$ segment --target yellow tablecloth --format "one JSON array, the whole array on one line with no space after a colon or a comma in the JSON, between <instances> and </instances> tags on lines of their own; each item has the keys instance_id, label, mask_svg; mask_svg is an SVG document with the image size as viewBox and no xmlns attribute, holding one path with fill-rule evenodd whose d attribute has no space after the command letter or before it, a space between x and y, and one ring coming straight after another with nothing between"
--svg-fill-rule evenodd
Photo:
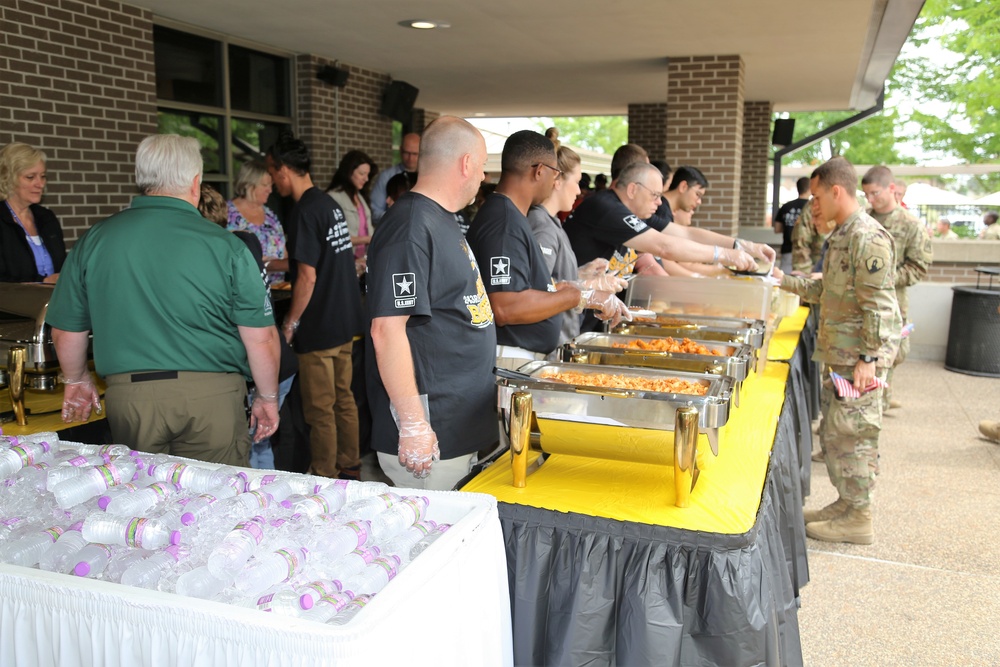
<instances>
[{"instance_id":1,"label":"yellow tablecloth","mask_svg":"<svg viewBox=\"0 0 1000 667\"><path fill-rule=\"evenodd\" d=\"M692 506L684 509L674 507L673 467L592 459L554 454L535 472L528 477L527 487L520 489L513 487L509 458L505 456L466 485L462 491L489 493L500 501L564 512L572 512L604 518L725 534L743 534L754 525L779 415L783 405L788 366L784 364L769 364L762 375L753 374L745 380L740 408L733 408L727 425L722 428L720 454L701 475L691 497Z\"/></svg>"},{"instance_id":2,"label":"yellow tablecloth","mask_svg":"<svg viewBox=\"0 0 1000 667\"><path fill-rule=\"evenodd\" d=\"M800 306L794 314L784 317L780 323L778 328L771 340L768 352L768 360L785 361L792 359L799 343L801 333L804 327L811 311L808 306Z\"/></svg>"},{"instance_id":3,"label":"yellow tablecloth","mask_svg":"<svg viewBox=\"0 0 1000 667\"><path fill-rule=\"evenodd\" d=\"M83 424L85 422L76 422L69 424L62 421L61 412L63 397L63 390L61 386L56 391L46 392L25 389L25 403L31 414L27 415L28 426L19 426L15 421L5 422L0 425L3 435L29 435L35 433L47 431L56 431ZM8 389L2 389L0 393L0 412L7 412L13 410ZM102 399L102 412L99 416L93 410L88 423L104 419L104 403ZM105 386L102 379L97 378L97 386L103 397Z\"/></svg>"}]
</instances>

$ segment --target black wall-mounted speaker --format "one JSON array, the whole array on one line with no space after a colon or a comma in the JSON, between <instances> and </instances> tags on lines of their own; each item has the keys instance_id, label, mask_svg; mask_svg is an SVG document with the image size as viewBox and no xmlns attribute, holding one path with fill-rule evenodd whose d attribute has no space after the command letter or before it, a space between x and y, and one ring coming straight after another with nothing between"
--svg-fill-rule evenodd
<instances>
[{"instance_id":1,"label":"black wall-mounted speaker","mask_svg":"<svg viewBox=\"0 0 1000 667\"><path fill-rule=\"evenodd\" d=\"M779 118L774 121L774 125L771 144L784 147L793 143L795 119L791 118Z\"/></svg>"},{"instance_id":2,"label":"black wall-mounted speaker","mask_svg":"<svg viewBox=\"0 0 1000 667\"><path fill-rule=\"evenodd\" d=\"M318 70L316 75L318 79L330 85L341 88L346 86L349 76L348 70L332 66L321 66Z\"/></svg>"},{"instance_id":3,"label":"black wall-mounted speaker","mask_svg":"<svg viewBox=\"0 0 1000 667\"><path fill-rule=\"evenodd\" d=\"M410 122L413 109L419 90L415 87L403 81L393 81L385 88L379 113L405 124Z\"/></svg>"}]
</instances>

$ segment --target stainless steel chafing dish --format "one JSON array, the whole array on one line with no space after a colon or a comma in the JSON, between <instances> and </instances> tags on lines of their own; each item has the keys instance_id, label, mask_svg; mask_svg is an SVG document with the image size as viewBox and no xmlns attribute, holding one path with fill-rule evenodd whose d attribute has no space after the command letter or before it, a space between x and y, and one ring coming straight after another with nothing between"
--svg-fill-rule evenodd
<instances>
[{"instance_id":1,"label":"stainless steel chafing dish","mask_svg":"<svg viewBox=\"0 0 1000 667\"><path fill-rule=\"evenodd\" d=\"M554 453L673 466L677 507L687 506L698 475L697 458L698 441L704 437L714 454L718 453L718 430L728 419L734 380L730 376L646 368L628 368L535 361L522 366L517 372L497 370L500 391L502 428L509 431L515 487L526 487L528 474L544 461L545 455ZM546 377L551 373L611 374L632 378L660 380L674 378L699 384L707 389L704 396L609 387L571 384ZM528 453L531 448L544 452L532 469L527 468Z\"/></svg>"},{"instance_id":2,"label":"stainless steel chafing dish","mask_svg":"<svg viewBox=\"0 0 1000 667\"><path fill-rule=\"evenodd\" d=\"M571 341L564 344L561 349L562 360L566 362L600 365L644 367L731 376L736 384L732 399L739 406L739 390L754 364L754 348L748 344L731 342L703 340L680 335L674 338L690 338L693 342L706 348L715 354L705 354L651 350L628 347L632 342L649 343L664 339L667 335L641 336L590 332L582 334Z\"/></svg>"},{"instance_id":3,"label":"stainless steel chafing dish","mask_svg":"<svg viewBox=\"0 0 1000 667\"><path fill-rule=\"evenodd\" d=\"M755 352L763 346L766 328L762 320L700 316L681 316L670 314L657 314L651 318L637 318L630 322L624 322L614 329L612 333L662 337L667 336L696 338L703 341L714 341L749 345Z\"/></svg>"},{"instance_id":4,"label":"stainless steel chafing dish","mask_svg":"<svg viewBox=\"0 0 1000 667\"><path fill-rule=\"evenodd\" d=\"M50 392L56 389L59 367L51 337L51 329L45 321L48 303L53 291L53 285L29 283L0 283L0 359L6 360L6 367L0 374L0 387L8 387L16 420L22 425L26 424L24 388Z\"/></svg>"}]
</instances>

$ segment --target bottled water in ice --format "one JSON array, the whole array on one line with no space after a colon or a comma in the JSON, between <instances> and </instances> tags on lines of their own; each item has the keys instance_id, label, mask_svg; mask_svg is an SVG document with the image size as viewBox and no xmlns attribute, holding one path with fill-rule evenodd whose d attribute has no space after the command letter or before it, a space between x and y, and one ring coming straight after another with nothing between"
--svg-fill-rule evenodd
<instances>
[{"instance_id":1,"label":"bottled water in ice","mask_svg":"<svg viewBox=\"0 0 1000 667\"><path fill-rule=\"evenodd\" d=\"M312 487L307 480L295 478L289 475L273 475L269 474L248 483L248 491L264 491L272 496L273 502L280 503L293 494L301 494L311 492Z\"/></svg>"},{"instance_id":2,"label":"bottled water in ice","mask_svg":"<svg viewBox=\"0 0 1000 667\"><path fill-rule=\"evenodd\" d=\"M301 613L301 617L320 623L325 623L339 614L351 603L354 598L353 592L348 591L342 592L334 592L319 599L315 605L308 610Z\"/></svg>"},{"instance_id":3,"label":"bottled water in ice","mask_svg":"<svg viewBox=\"0 0 1000 667\"><path fill-rule=\"evenodd\" d=\"M178 545L171 545L142 560L135 563L123 572L121 576L121 584L149 589L155 589L157 584L165 572L181 560L186 559L189 554L188 548Z\"/></svg>"},{"instance_id":4,"label":"bottled water in ice","mask_svg":"<svg viewBox=\"0 0 1000 667\"><path fill-rule=\"evenodd\" d=\"M307 610L312 609L319 600L325 596L341 592L341 584L340 580L325 579L313 581L302 587L298 601L301 610Z\"/></svg>"},{"instance_id":5,"label":"bottled water in ice","mask_svg":"<svg viewBox=\"0 0 1000 667\"><path fill-rule=\"evenodd\" d=\"M389 492L370 497L347 504L336 515L345 519L356 520L362 519L367 520L373 520L377 515L391 507L401 499L396 493Z\"/></svg>"},{"instance_id":6,"label":"bottled water in ice","mask_svg":"<svg viewBox=\"0 0 1000 667\"><path fill-rule=\"evenodd\" d=\"M300 616L303 611L299 603L299 595L294 589L287 587L274 592L267 592L259 596L252 596L243 600L239 606L254 608L260 611L269 612L287 616Z\"/></svg>"},{"instance_id":7,"label":"bottled water in ice","mask_svg":"<svg viewBox=\"0 0 1000 667\"><path fill-rule=\"evenodd\" d=\"M425 516L429 501L426 496L410 496L395 503L389 508L375 516L371 522L371 538L377 541L384 541L418 522Z\"/></svg>"},{"instance_id":8,"label":"bottled water in ice","mask_svg":"<svg viewBox=\"0 0 1000 667\"><path fill-rule=\"evenodd\" d=\"M357 596L338 614L327 622L332 625L343 625L351 621L365 606L370 601L373 596L365 594Z\"/></svg>"},{"instance_id":9,"label":"bottled water in ice","mask_svg":"<svg viewBox=\"0 0 1000 667\"><path fill-rule=\"evenodd\" d=\"M206 566L201 566L184 573L177 579L175 592L181 595L203 599L212 599L228 587L232 581L234 577L219 578L212 574Z\"/></svg>"},{"instance_id":10,"label":"bottled water in ice","mask_svg":"<svg viewBox=\"0 0 1000 667\"><path fill-rule=\"evenodd\" d=\"M20 441L19 444L0 450L0 480L9 478L23 468L45 460L54 447L49 441L33 442ZM55 444L56 450L59 444Z\"/></svg>"},{"instance_id":11,"label":"bottled water in ice","mask_svg":"<svg viewBox=\"0 0 1000 667\"><path fill-rule=\"evenodd\" d=\"M326 559L337 559L348 554L367 543L371 523L367 521L351 521L345 524L338 526L331 531L316 535L313 545L322 555Z\"/></svg>"},{"instance_id":12,"label":"bottled water in ice","mask_svg":"<svg viewBox=\"0 0 1000 667\"><path fill-rule=\"evenodd\" d=\"M391 555L377 558L361 572L343 581L343 587L358 594L373 594L382 590L386 584L396 576L402 560L397 556Z\"/></svg>"},{"instance_id":13,"label":"bottled water in ice","mask_svg":"<svg viewBox=\"0 0 1000 667\"><path fill-rule=\"evenodd\" d=\"M371 546L366 548L359 548L344 556L335 560L328 568L331 575L336 577L341 582L349 580L353 576L362 571L381 555L381 551L379 547L375 546Z\"/></svg>"},{"instance_id":14,"label":"bottled water in ice","mask_svg":"<svg viewBox=\"0 0 1000 667\"><path fill-rule=\"evenodd\" d=\"M0 562L29 567L37 564L42 556L64 532L64 528L59 526L53 526L47 529L29 534L18 539L8 541L0 546Z\"/></svg>"},{"instance_id":15,"label":"bottled water in ice","mask_svg":"<svg viewBox=\"0 0 1000 667\"><path fill-rule=\"evenodd\" d=\"M86 456L99 455L105 455L111 457L127 456L136 453L125 445L101 445L81 444L68 449L71 451L75 450L78 454Z\"/></svg>"},{"instance_id":16,"label":"bottled water in ice","mask_svg":"<svg viewBox=\"0 0 1000 667\"><path fill-rule=\"evenodd\" d=\"M240 574L236 581L236 588L246 595L256 595L281 582L291 579L305 564L308 557L308 550L300 547L280 549L256 559Z\"/></svg>"},{"instance_id":17,"label":"bottled water in ice","mask_svg":"<svg viewBox=\"0 0 1000 667\"><path fill-rule=\"evenodd\" d=\"M110 487L129 482L135 473L135 462L128 458L122 457L111 463L88 469L79 476L60 482L52 490L57 502L61 508L66 509L91 499Z\"/></svg>"},{"instance_id":18,"label":"bottled water in ice","mask_svg":"<svg viewBox=\"0 0 1000 667\"><path fill-rule=\"evenodd\" d=\"M77 563L73 569L73 573L78 576L85 577L95 577L100 575L105 570L111 559L113 554L111 547L103 544L95 543L91 543L84 547L77 555Z\"/></svg>"},{"instance_id":19,"label":"bottled water in ice","mask_svg":"<svg viewBox=\"0 0 1000 667\"><path fill-rule=\"evenodd\" d=\"M146 487L129 494L118 496L110 501L105 509L108 514L120 516L142 516L151 508L175 493L180 487L166 482L156 482Z\"/></svg>"},{"instance_id":20,"label":"bottled water in ice","mask_svg":"<svg viewBox=\"0 0 1000 667\"><path fill-rule=\"evenodd\" d=\"M39 432L34 434L17 436L6 436L0 435L0 448L4 447L8 448L28 443L48 442L54 446L61 445L57 432Z\"/></svg>"},{"instance_id":21,"label":"bottled water in ice","mask_svg":"<svg viewBox=\"0 0 1000 667\"><path fill-rule=\"evenodd\" d=\"M58 539L41 557L38 564L40 569L53 572L68 573L76 561L72 560L78 552L88 544L87 540L83 538L79 525L75 525L66 530Z\"/></svg>"},{"instance_id":22,"label":"bottled water in ice","mask_svg":"<svg viewBox=\"0 0 1000 667\"><path fill-rule=\"evenodd\" d=\"M154 550L180 542L180 532L170 529L158 520L139 517L120 517L97 513L92 513L83 521L82 534L88 541L103 544L113 544Z\"/></svg>"},{"instance_id":23,"label":"bottled water in ice","mask_svg":"<svg viewBox=\"0 0 1000 667\"><path fill-rule=\"evenodd\" d=\"M412 549L420 540L434 532L437 526L435 521L420 521L402 532L395 535L389 540L380 544L382 552L386 554L393 554L399 556L403 565L408 564L411 559L410 553Z\"/></svg>"},{"instance_id":24,"label":"bottled water in ice","mask_svg":"<svg viewBox=\"0 0 1000 667\"><path fill-rule=\"evenodd\" d=\"M343 507L346 501L346 494L344 485L332 484L315 493L298 499L293 502L286 501L281 504L294 512L312 516L333 513Z\"/></svg>"},{"instance_id":25,"label":"bottled water in ice","mask_svg":"<svg viewBox=\"0 0 1000 667\"><path fill-rule=\"evenodd\" d=\"M225 501L218 509L222 514L231 518L240 518L253 515L257 513L261 510L266 509L271 506L271 497L269 493L263 490L259 490L239 494Z\"/></svg>"},{"instance_id":26,"label":"bottled water in ice","mask_svg":"<svg viewBox=\"0 0 1000 667\"><path fill-rule=\"evenodd\" d=\"M130 567L143 560L150 557L156 553L152 551L143 549L128 549L117 553L108 565L104 574L104 579L113 582L120 582L123 575Z\"/></svg>"},{"instance_id":27,"label":"bottled water in ice","mask_svg":"<svg viewBox=\"0 0 1000 667\"><path fill-rule=\"evenodd\" d=\"M46 462L41 462L28 466L24 467L14 476L5 481L9 484L15 484L27 487L31 487L39 491L45 491L47 476L50 469L50 464Z\"/></svg>"},{"instance_id":28,"label":"bottled water in ice","mask_svg":"<svg viewBox=\"0 0 1000 667\"><path fill-rule=\"evenodd\" d=\"M186 490L197 492L207 492L226 485L242 488L242 482L234 468L226 466L213 470L190 465L183 463L152 464L147 470L148 475L158 481L168 481Z\"/></svg>"},{"instance_id":29,"label":"bottled water in ice","mask_svg":"<svg viewBox=\"0 0 1000 667\"><path fill-rule=\"evenodd\" d=\"M451 524L438 524L434 531L419 540L411 549L409 556L411 560L415 559L435 541L441 537L451 526Z\"/></svg>"},{"instance_id":30,"label":"bottled water in ice","mask_svg":"<svg viewBox=\"0 0 1000 667\"><path fill-rule=\"evenodd\" d=\"M107 507L112 500L120 496L134 493L142 488L139 483L133 482L122 484L109 488L106 493L102 494L98 499L97 503L99 508L106 511Z\"/></svg>"},{"instance_id":31,"label":"bottled water in ice","mask_svg":"<svg viewBox=\"0 0 1000 667\"><path fill-rule=\"evenodd\" d=\"M204 493L189 500L185 506L185 511L180 518L183 525L190 525L195 522L204 518L215 508L218 502L235 496L237 492L235 488L230 486L224 486L214 490L214 493Z\"/></svg>"},{"instance_id":32,"label":"bottled water in ice","mask_svg":"<svg viewBox=\"0 0 1000 667\"><path fill-rule=\"evenodd\" d=\"M222 579L235 577L254 553L263 539L265 521L263 517L257 516L235 526L217 547L210 554L207 561L207 566L210 572L218 578Z\"/></svg>"}]
</instances>

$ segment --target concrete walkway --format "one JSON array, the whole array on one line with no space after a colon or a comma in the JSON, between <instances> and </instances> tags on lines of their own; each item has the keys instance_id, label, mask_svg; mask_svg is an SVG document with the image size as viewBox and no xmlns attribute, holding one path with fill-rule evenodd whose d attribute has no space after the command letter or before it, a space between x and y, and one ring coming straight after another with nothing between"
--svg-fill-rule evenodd
<instances>
[{"instance_id":1,"label":"concrete walkway","mask_svg":"<svg viewBox=\"0 0 1000 667\"><path fill-rule=\"evenodd\" d=\"M808 667L851 666L1000 666L1000 446L980 437L977 426L981 419L1000 419L1000 380L975 377L946 371L940 362L908 361L896 370L894 394L904 406L886 413L880 443L880 472L873 509L876 538L872 546L841 545L808 540L811 582L802 589L799 617L804 662ZM820 508L837 498L822 463L812 463L812 494L806 501L806 508Z\"/></svg>"}]
</instances>

